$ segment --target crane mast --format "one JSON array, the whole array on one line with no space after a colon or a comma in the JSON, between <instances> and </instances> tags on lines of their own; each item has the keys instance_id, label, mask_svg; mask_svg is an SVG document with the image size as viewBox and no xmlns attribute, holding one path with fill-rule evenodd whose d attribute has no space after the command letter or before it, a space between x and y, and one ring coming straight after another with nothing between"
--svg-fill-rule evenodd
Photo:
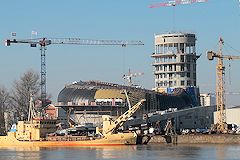
<instances>
[{"instance_id":1,"label":"crane mast","mask_svg":"<svg viewBox=\"0 0 240 160\"><path fill-rule=\"evenodd\" d=\"M41 56L41 84L40 82L41 88L41 95L42 107L43 109L46 105L46 75L46 48L47 50L46 46L53 44L60 44L79 45L115 45L126 47L124 46L131 45L144 45L141 41L137 41L131 40L132 41L122 40L96 40L90 39L70 38L47 38L43 37L45 38L25 39L20 40L14 39L9 39L5 40L5 46L9 46L13 43L28 44L30 44L30 47L37 47L38 44L40 46Z\"/></svg>"},{"instance_id":2,"label":"crane mast","mask_svg":"<svg viewBox=\"0 0 240 160\"><path fill-rule=\"evenodd\" d=\"M42 108L46 106L46 99L47 95L46 90L46 53L45 55L46 50L46 46L42 46L41 44L40 48L41 54L41 80L40 84L41 88L41 96Z\"/></svg>"},{"instance_id":3,"label":"crane mast","mask_svg":"<svg viewBox=\"0 0 240 160\"><path fill-rule=\"evenodd\" d=\"M218 53L216 53L212 51L208 51L207 54L209 60L214 60L212 59L217 58L216 71L216 99L217 113L217 117L218 123L217 121L216 127L217 131L222 133L226 131L227 130L226 121L226 108L225 103L226 105L225 92L225 79L224 81L225 67L223 61L223 59L233 60L236 59L240 59L240 56L237 56L223 55L222 50L222 48L224 44L224 42L222 38L220 38L219 43L219 49Z\"/></svg>"},{"instance_id":4,"label":"crane mast","mask_svg":"<svg viewBox=\"0 0 240 160\"><path fill-rule=\"evenodd\" d=\"M225 67L223 63L222 51L222 47L224 42L223 42L222 38L220 38L219 43L219 52L218 54L219 58L217 59L216 74L216 102L217 106L218 120L219 124L217 126L217 130L218 130L223 132L226 128L225 126L226 122L226 114L225 103L226 105L225 96L225 87L224 89L225 80L224 82Z\"/></svg>"}]
</instances>

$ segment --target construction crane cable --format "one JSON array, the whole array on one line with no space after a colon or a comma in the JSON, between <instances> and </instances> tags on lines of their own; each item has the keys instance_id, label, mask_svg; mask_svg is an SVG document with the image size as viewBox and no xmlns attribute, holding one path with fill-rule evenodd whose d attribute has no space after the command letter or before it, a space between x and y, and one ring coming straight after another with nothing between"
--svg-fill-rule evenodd
<instances>
[{"instance_id":1,"label":"construction crane cable","mask_svg":"<svg viewBox=\"0 0 240 160\"><path fill-rule=\"evenodd\" d=\"M229 44L225 42L225 45L226 43L228 47L229 47L236 52L240 54L240 51L234 48Z\"/></svg>"}]
</instances>

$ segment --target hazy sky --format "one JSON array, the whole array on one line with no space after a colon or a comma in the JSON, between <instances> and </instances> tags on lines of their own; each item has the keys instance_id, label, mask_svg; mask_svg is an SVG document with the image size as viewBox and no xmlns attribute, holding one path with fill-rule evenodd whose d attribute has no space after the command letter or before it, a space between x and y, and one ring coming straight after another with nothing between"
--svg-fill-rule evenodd
<instances>
[{"instance_id":1,"label":"hazy sky","mask_svg":"<svg viewBox=\"0 0 240 160\"><path fill-rule=\"evenodd\" d=\"M50 0L33 1L35 0L7 1L0 1L0 38L3 42L4 39L11 38L11 32L17 32L17 39L27 39L31 37L31 31L38 31L38 37L45 37L62 38L77 37L87 39L103 39L140 40L144 42L145 46L131 46L124 48L116 46L88 46L66 45L54 45L48 46L46 53L47 63L47 92L53 95L54 102L59 92L65 85L74 81L85 80L98 80L122 84L126 83L122 78L123 74L128 72L128 67L134 72L144 72L144 75L134 79L135 83L142 85L143 87L151 89L154 85L154 80L151 53L154 52L154 34L158 34L172 32L186 32L195 33L197 37L197 53L202 55L197 63L198 83L201 92L215 92L215 67L216 61L208 61L206 57L206 51L211 50L217 51L219 37L222 36L225 42L224 54L233 55L240 55L240 47L239 43L240 31L240 9L238 0L210 0L206 3L200 3L189 5L182 5L174 7L165 7L154 9L147 8L149 5L159 2L163 2L163 0L123 0L119 1L107 0L72 0L70 1ZM9 47L5 47L3 43L0 46L0 52L1 56L0 61L0 85L5 87L11 89L14 80L17 80L25 72L30 68L40 73L40 52L38 48L31 48L26 44L14 44ZM240 64L240 60L231 62L231 72L229 72L229 62L225 61L226 67L226 75L227 91L236 92L240 92L239 74ZM235 96L230 96L228 100L228 104L240 104L240 95ZM229 79L231 79L231 85L229 85Z\"/></svg>"}]
</instances>

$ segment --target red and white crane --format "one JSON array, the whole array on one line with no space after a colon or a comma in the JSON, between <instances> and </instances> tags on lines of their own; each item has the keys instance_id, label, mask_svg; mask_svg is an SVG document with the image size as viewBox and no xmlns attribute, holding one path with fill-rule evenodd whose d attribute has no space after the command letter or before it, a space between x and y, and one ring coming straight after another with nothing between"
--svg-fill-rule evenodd
<instances>
[{"instance_id":1,"label":"red and white crane","mask_svg":"<svg viewBox=\"0 0 240 160\"><path fill-rule=\"evenodd\" d=\"M164 2L150 5L149 8L153 8L166 7L180 5L188 4L199 3L207 2L209 0L170 0L165 2Z\"/></svg>"},{"instance_id":2,"label":"red and white crane","mask_svg":"<svg viewBox=\"0 0 240 160\"><path fill-rule=\"evenodd\" d=\"M129 87L130 86L134 86L132 79L132 77L135 77L140 76L144 74L143 72L138 72L132 73L130 69L129 70L128 74L124 74L123 77L124 80L125 78L128 82Z\"/></svg>"}]
</instances>

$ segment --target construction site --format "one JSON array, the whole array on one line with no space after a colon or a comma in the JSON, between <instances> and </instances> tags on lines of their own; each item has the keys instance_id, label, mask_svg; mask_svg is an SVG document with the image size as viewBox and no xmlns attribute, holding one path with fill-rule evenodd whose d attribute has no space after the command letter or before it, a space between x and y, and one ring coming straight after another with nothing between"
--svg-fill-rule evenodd
<instances>
[{"instance_id":1,"label":"construction site","mask_svg":"<svg viewBox=\"0 0 240 160\"><path fill-rule=\"evenodd\" d=\"M104 82L100 80L74 81L62 87L57 97L57 102L52 102L47 99L47 92L46 47L52 45L82 45L105 46L135 46L139 47L145 44L141 41L113 40L98 40L74 38L50 38L46 37L31 39L20 39L14 38L5 40L5 46L23 45L27 44L31 47L40 47L41 60L40 83L40 97L41 105L35 108L31 108L31 120L41 115L47 119L55 120L61 131L67 128L71 128L68 132L75 134L79 134L83 127L92 129L94 133L98 133L97 128L103 128L101 134L105 136L109 133L114 134L117 132L126 133L134 132L140 135L145 135L148 139L141 142L160 143L186 144L191 143L199 144L203 143L234 144L240 144L240 106L229 108L226 105L225 66L224 61L240 60L240 56L232 55L225 55L223 51L224 39L219 36L218 45L218 50L214 51L210 49L205 53L198 53L196 41L197 35L190 32L171 32L167 33L154 34L153 47L154 52L148 55L152 62L152 77L154 77L154 87L150 89L146 89L134 83L134 78L141 78L144 72L132 72L129 68L129 72L121 77L128 83L123 85L112 82ZM198 84L197 65L199 58L203 58L208 59L208 63L216 62L216 74L215 93L200 93L201 89ZM170 7L174 7L178 5L207 2L207 0L183 1L175 0L164 3L160 3L149 6L149 8ZM14 129L4 124L0 128ZM20 141L28 141L29 139L20 137ZM51 140L58 141L57 137L52 136ZM104 125L108 126L105 131ZM65 141L72 141L68 139Z\"/></svg>"},{"instance_id":2,"label":"construction site","mask_svg":"<svg viewBox=\"0 0 240 160\"><path fill-rule=\"evenodd\" d=\"M144 105L122 126L122 130L126 130L133 131L152 136L150 142L155 143L167 142L176 143L239 143L239 135L240 130L239 126L240 122L239 116L240 108L234 108L226 109L225 100L224 77L223 79L225 69L223 59L231 60L240 59L240 56L223 55L222 48L224 42L221 37L219 41L219 49L217 52L211 51L207 51L207 58L211 61L217 59L216 74L216 105L201 105L199 89L197 85L196 68L197 61L200 56L196 50L196 38L195 34L189 33L172 33L168 34L163 34L155 35L155 51L152 55L155 81L155 86L152 90L144 89L133 84L132 78L142 74L131 73L131 71L122 77L128 81L128 85L123 85L106 82L97 81L77 82L67 85L61 90L58 96L58 102L54 104L46 104L46 81L45 46L52 44L77 44L86 43L76 39L50 39L44 38L36 41L28 40L6 40L6 47L13 43L29 43L33 48L40 44L41 58L41 91L42 105L48 118L55 119L60 123L67 127L72 126L78 126L86 124L90 124L95 127L99 127L103 124L102 116L111 116L114 120L121 115L142 99L146 99ZM100 41L93 42L89 41L85 44L107 45L111 44L116 45L143 45L140 41L135 42L111 41ZM225 138L216 138L216 135L222 136L223 133ZM194 138L193 133L199 138Z\"/></svg>"}]
</instances>

